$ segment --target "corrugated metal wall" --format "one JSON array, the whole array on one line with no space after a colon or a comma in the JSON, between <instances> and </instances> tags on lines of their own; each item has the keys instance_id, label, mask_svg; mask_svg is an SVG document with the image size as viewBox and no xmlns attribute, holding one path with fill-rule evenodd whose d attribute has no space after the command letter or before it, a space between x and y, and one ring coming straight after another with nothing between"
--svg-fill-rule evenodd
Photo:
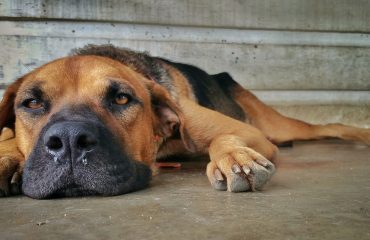
<instances>
[{"instance_id":1,"label":"corrugated metal wall","mask_svg":"<svg viewBox=\"0 0 370 240\"><path fill-rule=\"evenodd\" d=\"M57 1L45 0L0 0L0 89L4 87L26 72L48 61L68 54L71 48L80 47L88 43L110 43L120 46L149 51L153 55L198 65L211 73L227 71L244 86L253 90L260 97L285 114L314 122L328 122L339 121L360 126L370 126L370 0L312 0L308 1L286 0L181 0L61 0Z\"/></svg>"}]
</instances>

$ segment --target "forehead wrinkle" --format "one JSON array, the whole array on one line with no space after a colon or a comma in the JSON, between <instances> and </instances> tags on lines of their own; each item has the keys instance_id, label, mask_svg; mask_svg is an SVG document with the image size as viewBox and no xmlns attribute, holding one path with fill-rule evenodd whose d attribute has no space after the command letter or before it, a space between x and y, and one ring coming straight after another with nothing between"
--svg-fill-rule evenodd
<instances>
[{"instance_id":1,"label":"forehead wrinkle","mask_svg":"<svg viewBox=\"0 0 370 240\"><path fill-rule=\"evenodd\" d=\"M66 58L64 65L66 85L68 85L69 91L66 91L67 99L73 100L77 102L82 102L87 100L91 95L100 94L102 89L104 88L104 81L101 81L101 77L106 70L107 64L99 64L90 57L82 57L76 56Z\"/></svg>"},{"instance_id":2,"label":"forehead wrinkle","mask_svg":"<svg viewBox=\"0 0 370 240\"><path fill-rule=\"evenodd\" d=\"M66 78L66 79L70 85L71 84L74 88L76 94L79 88L81 71L81 63L80 59L76 58L67 58L64 64L64 67L63 72L65 72Z\"/></svg>"},{"instance_id":3,"label":"forehead wrinkle","mask_svg":"<svg viewBox=\"0 0 370 240\"><path fill-rule=\"evenodd\" d=\"M106 75L110 75L114 77L116 74L118 78L123 79L129 82L133 85L138 85L143 86L141 79L146 79L143 75L131 67L122 63L108 58L97 56L79 56L82 58L88 58L86 57L94 58L94 63L95 61L97 65L103 65L104 67L104 71L103 71ZM132 81L133 79L138 80L136 81Z\"/></svg>"},{"instance_id":4,"label":"forehead wrinkle","mask_svg":"<svg viewBox=\"0 0 370 240\"><path fill-rule=\"evenodd\" d=\"M80 84L82 95L88 95L92 93L91 90L92 90L99 95L103 95L109 87L112 80L126 85L135 90L138 86L136 81L131 81L137 78L129 71L132 70L121 64L107 60L107 62L105 58L99 58L86 56L80 57L83 61L80 67Z\"/></svg>"}]
</instances>

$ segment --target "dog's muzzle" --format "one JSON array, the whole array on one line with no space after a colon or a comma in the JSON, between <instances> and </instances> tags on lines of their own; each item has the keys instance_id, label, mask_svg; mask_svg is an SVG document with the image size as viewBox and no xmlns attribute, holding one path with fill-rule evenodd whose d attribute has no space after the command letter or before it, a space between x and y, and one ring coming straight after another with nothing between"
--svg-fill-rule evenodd
<instances>
[{"instance_id":1,"label":"dog's muzzle","mask_svg":"<svg viewBox=\"0 0 370 240\"><path fill-rule=\"evenodd\" d=\"M22 189L25 194L34 198L46 198L70 196L93 195L116 195L125 193L143 188L148 185L151 177L151 173L150 168L132 157L124 150L117 137L109 131L101 121L96 118L90 119L84 117L76 119L58 119L51 121L44 127L34 148L26 162L23 175L23 180Z\"/></svg>"}]
</instances>

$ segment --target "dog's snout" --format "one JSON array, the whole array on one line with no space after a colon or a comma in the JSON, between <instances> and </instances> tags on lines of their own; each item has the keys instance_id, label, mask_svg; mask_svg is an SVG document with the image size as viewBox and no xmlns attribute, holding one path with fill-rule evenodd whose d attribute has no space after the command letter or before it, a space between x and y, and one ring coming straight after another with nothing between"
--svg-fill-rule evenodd
<instances>
[{"instance_id":1,"label":"dog's snout","mask_svg":"<svg viewBox=\"0 0 370 240\"><path fill-rule=\"evenodd\" d=\"M72 159L77 158L83 154L94 149L94 148L98 143L98 132L92 124L80 122L61 122L51 125L47 130L44 135L44 145L47 151L51 154L56 157L61 157L66 158L69 154Z\"/></svg>"}]
</instances>

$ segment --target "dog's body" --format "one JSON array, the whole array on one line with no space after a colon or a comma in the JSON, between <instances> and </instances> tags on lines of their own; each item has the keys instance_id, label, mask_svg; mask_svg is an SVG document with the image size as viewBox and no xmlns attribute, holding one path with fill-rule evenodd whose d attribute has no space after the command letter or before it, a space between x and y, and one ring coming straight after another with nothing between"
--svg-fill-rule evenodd
<instances>
[{"instance_id":1,"label":"dog's body","mask_svg":"<svg viewBox=\"0 0 370 240\"><path fill-rule=\"evenodd\" d=\"M77 50L73 56L51 62L22 77L9 87L5 93L0 108L0 126L3 130L0 145L0 194L4 196L19 191L19 183L23 172L23 190L26 195L36 198L98 194L103 195L117 195L145 187L150 179L150 169L157 158L190 152L210 155L210 161L207 167L207 175L214 189L237 192L259 189L270 179L276 169L271 162L277 152L276 144L294 140L304 140L331 137L362 141L370 145L370 130L351 127L338 124L314 125L282 116L239 85L226 73L210 75L196 67L109 46L88 46L83 49Z\"/></svg>"}]
</instances>

